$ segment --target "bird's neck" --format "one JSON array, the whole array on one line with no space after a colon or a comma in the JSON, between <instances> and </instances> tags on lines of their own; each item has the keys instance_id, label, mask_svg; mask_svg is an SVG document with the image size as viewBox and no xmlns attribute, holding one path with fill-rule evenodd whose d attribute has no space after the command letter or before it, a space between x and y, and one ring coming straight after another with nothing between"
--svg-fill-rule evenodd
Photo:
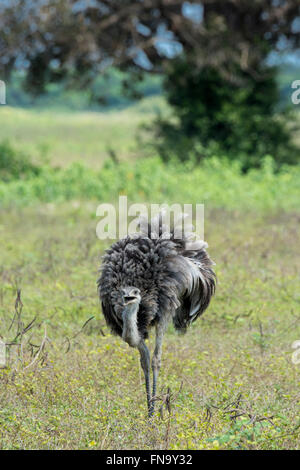
<instances>
[{"instance_id":1,"label":"bird's neck","mask_svg":"<svg viewBox=\"0 0 300 470\"><path fill-rule=\"evenodd\" d=\"M123 330L122 337L130 346L135 347L140 343L141 338L138 330L137 323L137 314L139 305L136 301L125 306L122 313L123 323Z\"/></svg>"}]
</instances>

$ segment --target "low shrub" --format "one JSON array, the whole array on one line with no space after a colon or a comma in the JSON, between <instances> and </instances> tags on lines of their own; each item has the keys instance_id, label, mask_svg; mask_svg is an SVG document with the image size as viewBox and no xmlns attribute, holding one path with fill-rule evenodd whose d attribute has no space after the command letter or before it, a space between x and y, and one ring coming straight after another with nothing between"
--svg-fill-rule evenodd
<instances>
[{"instance_id":1,"label":"low shrub","mask_svg":"<svg viewBox=\"0 0 300 470\"><path fill-rule=\"evenodd\" d=\"M27 154L21 151L17 150L12 146L8 140L3 140L0 144L0 180L5 182L20 178L22 179L38 175L41 171L40 167L32 162Z\"/></svg>"},{"instance_id":2,"label":"low shrub","mask_svg":"<svg viewBox=\"0 0 300 470\"><path fill-rule=\"evenodd\" d=\"M142 201L157 203L204 203L209 208L264 210L298 210L300 191L300 166L284 166L277 172L272 157L266 157L263 161L261 169L253 169L244 174L240 163L214 157L197 166L190 162L179 162L175 159L166 164L158 157L140 159L135 162L125 162L117 163L107 160L101 169L96 171L76 162L65 169L56 169L45 165L40 167L37 173L27 174L26 178L0 182L0 201L2 205L16 204L21 205L40 201L44 202L76 200L95 200L101 202L116 202L119 195L127 195L130 202Z\"/></svg>"}]
</instances>

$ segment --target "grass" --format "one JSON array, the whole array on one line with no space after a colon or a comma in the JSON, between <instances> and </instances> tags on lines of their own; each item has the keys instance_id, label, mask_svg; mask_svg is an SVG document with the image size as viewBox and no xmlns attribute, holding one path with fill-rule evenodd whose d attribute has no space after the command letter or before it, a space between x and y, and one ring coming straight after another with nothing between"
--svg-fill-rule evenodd
<instances>
[{"instance_id":1,"label":"grass","mask_svg":"<svg viewBox=\"0 0 300 470\"><path fill-rule=\"evenodd\" d=\"M79 161L92 168L100 168L103 162L107 158L109 149L115 151L119 160L128 159L137 149L135 138L137 127L141 121L146 123L153 118L155 110L164 109L166 105L160 97L153 97L123 110L102 112L70 112L59 110L42 110L14 108L7 106L0 107L1 137L13 142L14 146L35 158L42 156L50 160L51 164L55 166L66 166L75 161Z\"/></svg>"},{"instance_id":2,"label":"grass","mask_svg":"<svg viewBox=\"0 0 300 470\"><path fill-rule=\"evenodd\" d=\"M15 310L16 289L21 288L23 307L21 318L25 326L37 315L33 328L23 335L23 353L18 355L16 346L10 346L11 355L8 368L1 370L0 415L0 442L3 449L217 449L299 449L299 366L292 363L292 342L300 338L298 278L299 213L258 216L215 210L207 214L206 237L211 247L210 254L217 263L219 283L216 295L208 311L184 336L180 336L170 327L165 339L162 370L160 374L158 407L163 407L163 416L157 414L150 425L147 421L143 379L137 352L108 332L101 314L96 293L97 268L105 245L95 237L96 220L89 204L76 207L51 204L32 208L1 212L1 287L0 291L1 333L9 343L15 336L17 323L8 332ZM36 362L32 364L31 349L36 352L46 333L48 339ZM171 409L169 414L164 404L168 387L171 392Z\"/></svg>"},{"instance_id":3,"label":"grass","mask_svg":"<svg viewBox=\"0 0 300 470\"><path fill-rule=\"evenodd\" d=\"M8 344L7 367L0 370L0 449L300 449L299 384L299 365L292 363L292 343L300 338L299 305L299 167L286 168L277 174L272 171L272 160L266 159L262 170L242 175L238 166L214 159L199 168L172 163L165 165L157 158L133 159L131 149L137 150L133 137L140 122L149 120L157 104L146 100L133 108L109 113L53 113L0 107L1 133L17 148L37 159L48 151L49 163L19 179L14 178L0 182L0 335ZM190 329L186 335L180 336L170 327L165 337L156 416L150 424L147 419L143 377L137 351L110 334L104 323L96 290L97 272L106 243L96 238L96 205L101 202L116 202L118 194L128 194L130 201L198 203L205 202L205 237L210 246L209 252L215 261L219 281L216 294L207 312ZM107 148L114 149L121 162L117 165L107 158ZM15 301L20 289L22 304Z\"/></svg>"}]
</instances>

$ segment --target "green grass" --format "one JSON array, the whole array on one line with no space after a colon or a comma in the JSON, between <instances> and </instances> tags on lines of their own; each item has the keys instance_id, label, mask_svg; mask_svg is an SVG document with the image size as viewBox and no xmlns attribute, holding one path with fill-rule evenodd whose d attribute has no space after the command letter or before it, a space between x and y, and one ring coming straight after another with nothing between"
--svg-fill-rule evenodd
<instances>
[{"instance_id":1,"label":"green grass","mask_svg":"<svg viewBox=\"0 0 300 470\"><path fill-rule=\"evenodd\" d=\"M266 158L262 170L241 174L238 165L214 159L197 168L173 162L166 166L155 156L145 159L137 158L138 148L133 137L139 124L152 118L154 102L145 100L135 107L116 113L58 113L17 110L4 107L0 109L1 137L6 137L18 151L12 152L6 147L6 157L14 159L11 170L18 168L19 150L38 161L48 145L49 163L29 170L24 164L22 178L16 179L12 170L0 184L0 336L8 343L13 342L19 328L26 327L35 318L31 328L8 349L7 369L0 369L0 448L8 449L300 449L299 392L299 366L292 362L292 342L300 339L299 304L299 195L300 167L283 168L279 173L274 173L271 159ZM218 285L216 294L207 312L190 329L186 335L180 336L170 326L164 342L163 361L159 382L158 412L150 424L147 420L143 377L137 352L109 333L102 317L96 290L96 282L101 255L108 244L96 238L96 207L99 202L116 202L119 194L127 194L130 201L154 202L205 203L205 237L210 247L209 252L217 264ZM107 158L106 147L114 149L121 164L116 164ZM18 305L16 318L15 302L17 289L21 289L22 311ZM171 411L167 410L165 404L168 387L171 394Z\"/></svg>"},{"instance_id":2,"label":"green grass","mask_svg":"<svg viewBox=\"0 0 300 470\"><path fill-rule=\"evenodd\" d=\"M163 408L163 417L157 413L151 425L147 421L143 377L139 364L138 353L108 332L101 314L96 293L97 268L105 246L95 236L96 219L89 204L76 207L52 204L31 208L1 212L1 244L0 331L8 343L14 338L17 327L16 322L8 332L13 315L17 287L22 289L23 309L21 319L25 326L37 315L34 327L23 336L23 352L18 355L16 346L10 347L9 367L0 371L0 440L2 449L165 449L299 449L299 366L292 363L292 342L300 338L298 277L299 269L299 213L281 213L276 216L255 216L240 212L211 211L206 218L206 238L210 245L210 254L215 261L219 282L216 295L208 311L190 329L186 335L180 336L170 327L164 342L163 362L159 383L158 407L162 407L168 386L171 391L171 413ZM39 346L46 332L48 340L36 363L26 368L32 360L29 343ZM84 324L91 316L95 317L83 328Z\"/></svg>"},{"instance_id":3,"label":"green grass","mask_svg":"<svg viewBox=\"0 0 300 470\"><path fill-rule=\"evenodd\" d=\"M139 122L148 122L153 118L155 110L167 107L161 97L152 97L123 110L102 112L74 112L47 110L24 109L5 106L0 107L0 140L5 138L12 142L14 146L35 158L46 156L54 166L66 166L75 161L79 161L93 168L100 168L103 162L107 158L109 149L115 150L118 160L127 159L132 153L137 152L135 137Z\"/></svg>"}]
</instances>

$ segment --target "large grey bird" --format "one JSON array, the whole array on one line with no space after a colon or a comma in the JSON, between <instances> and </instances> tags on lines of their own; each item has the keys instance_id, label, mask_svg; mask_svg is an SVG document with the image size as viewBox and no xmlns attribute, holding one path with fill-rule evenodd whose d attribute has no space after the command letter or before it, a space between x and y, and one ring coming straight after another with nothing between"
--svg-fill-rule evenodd
<instances>
[{"instance_id":1,"label":"large grey bird","mask_svg":"<svg viewBox=\"0 0 300 470\"><path fill-rule=\"evenodd\" d=\"M188 325L199 317L208 306L215 289L215 275L211 267L213 263L205 250L207 244L201 240L193 240L190 232L184 232L180 238L176 232L178 221L171 227L164 224L162 212L148 223L146 219L141 218L139 233L122 239L113 244L106 252L103 258L100 277L98 281L98 289L101 300L103 313L107 324L114 334L121 336L130 346L139 349L141 364L145 377L148 412L149 416L153 415L158 375L161 364L162 342L167 325L172 320L176 329L185 332ZM156 342L152 360L153 386L151 394L150 373L150 354L145 341L152 326L156 331Z\"/></svg>"}]
</instances>

